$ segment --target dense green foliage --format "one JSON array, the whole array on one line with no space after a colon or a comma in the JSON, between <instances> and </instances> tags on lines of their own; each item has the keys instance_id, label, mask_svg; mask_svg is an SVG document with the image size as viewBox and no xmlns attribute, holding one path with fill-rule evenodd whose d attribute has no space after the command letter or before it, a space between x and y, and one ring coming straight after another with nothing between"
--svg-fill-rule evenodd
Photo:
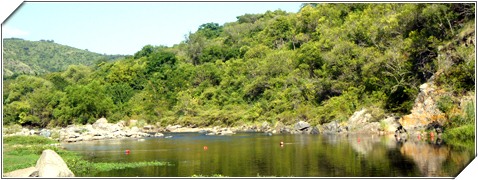
<instances>
[{"instance_id":1,"label":"dense green foliage","mask_svg":"<svg viewBox=\"0 0 478 180\"><path fill-rule=\"evenodd\" d=\"M208 23L201 25L197 32L188 34L185 41L172 47L155 46L147 45L133 56L120 61L99 63L94 67L76 65L68 67L65 71L38 76L22 75L4 82L4 124L16 123L42 126L53 125L65 126L74 123L90 123L102 116L111 121L138 119L163 125L174 124L193 126L207 126L216 125L231 126L264 121L275 123L279 121L289 125L301 119L316 124L337 120L344 121L355 111L365 107L376 109L382 114L394 113L398 115L408 113L412 107L420 85L428 80L435 74L438 85L447 88L458 96L475 89L474 70L475 44L466 40L474 36L475 4L425 4L397 3L393 4L305 4L298 13L288 13L279 10L266 12L262 14L247 14L237 17L237 21L224 24Z\"/></svg>"},{"instance_id":2,"label":"dense green foliage","mask_svg":"<svg viewBox=\"0 0 478 180\"><path fill-rule=\"evenodd\" d=\"M121 55L104 55L75 48L54 43L54 40L29 41L17 38L10 38L6 39L3 39L3 68L4 78L9 77L15 77L21 74L43 74L53 72L64 71L70 65L83 65L92 66L98 63L110 61L122 58L124 57Z\"/></svg>"},{"instance_id":3,"label":"dense green foliage","mask_svg":"<svg viewBox=\"0 0 478 180\"><path fill-rule=\"evenodd\" d=\"M79 154L59 148L57 146L51 145L58 142L42 136L9 136L3 138L4 145L3 150L3 171L8 172L19 169L35 166L37 161L42 153L44 149L51 149L58 153L76 176L87 176L98 172L137 167L154 166L162 166L171 165L170 163L154 161L148 162L115 163L98 163L85 160Z\"/></svg>"}]
</instances>

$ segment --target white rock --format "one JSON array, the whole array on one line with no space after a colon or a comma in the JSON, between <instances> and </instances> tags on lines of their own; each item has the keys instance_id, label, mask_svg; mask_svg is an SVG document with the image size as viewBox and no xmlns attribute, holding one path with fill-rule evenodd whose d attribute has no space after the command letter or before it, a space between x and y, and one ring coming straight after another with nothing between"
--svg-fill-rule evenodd
<instances>
[{"instance_id":1,"label":"white rock","mask_svg":"<svg viewBox=\"0 0 478 180\"><path fill-rule=\"evenodd\" d=\"M48 150L44 150L40 158L39 158L35 167L38 169L38 173L39 177L74 177L74 175L70 169L68 167L64 161L55 151L47 149Z\"/></svg>"}]
</instances>

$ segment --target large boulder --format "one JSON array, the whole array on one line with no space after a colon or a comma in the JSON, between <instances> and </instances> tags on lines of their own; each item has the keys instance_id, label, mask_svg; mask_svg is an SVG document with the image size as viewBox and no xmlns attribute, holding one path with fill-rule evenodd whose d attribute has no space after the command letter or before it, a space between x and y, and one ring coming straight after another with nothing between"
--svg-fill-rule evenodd
<instances>
[{"instance_id":1,"label":"large boulder","mask_svg":"<svg viewBox=\"0 0 478 180\"><path fill-rule=\"evenodd\" d=\"M319 129L315 126L311 127L313 128L307 128L311 130L308 131L308 134L319 134L320 133Z\"/></svg>"},{"instance_id":2,"label":"large boulder","mask_svg":"<svg viewBox=\"0 0 478 180\"><path fill-rule=\"evenodd\" d=\"M112 124L109 124L106 118L101 118L97 120L92 126L93 128L98 129L105 130L109 130L109 129L111 125Z\"/></svg>"},{"instance_id":3,"label":"large boulder","mask_svg":"<svg viewBox=\"0 0 478 180\"><path fill-rule=\"evenodd\" d=\"M323 124L322 127L322 132L327 134L344 133L348 132L349 128L346 126L341 126L339 122L336 120L331 122Z\"/></svg>"},{"instance_id":4,"label":"large boulder","mask_svg":"<svg viewBox=\"0 0 478 180\"><path fill-rule=\"evenodd\" d=\"M298 131L302 131L305 130L310 127L310 124L306 122L302 121L300 121L294 125L294 129Z\"/></svg>"},{"instance_id":5,"label":"large boulder","mask_svg":"<svg viewBox=\"0 0 478 180\"><path fill-rule=\"evenodd\" d=\"M364 125L366 125L372 119L372 115L366 111L368 110L364 108L359 111L354 112L354 114L348 119L347 123L351 131L362 130Z\"/></svg>"},{"instance_id":6,"label":"large boulder","mask_svg":"<svg viewBox=\"0 0 478 180\"><path fill-rule=\"evenodd\" d=\"M39 177L74 177L73 173L68 167L64 161L55 151L48 149L43 151L41 157L39 158L35 167L38 169L38 173Z\"/></svg>"}]
</instances>

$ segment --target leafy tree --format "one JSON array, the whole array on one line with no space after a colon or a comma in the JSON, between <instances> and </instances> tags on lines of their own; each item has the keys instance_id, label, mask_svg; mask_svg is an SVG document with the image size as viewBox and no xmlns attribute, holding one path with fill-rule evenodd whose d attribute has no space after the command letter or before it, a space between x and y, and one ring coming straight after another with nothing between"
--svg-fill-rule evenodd
<instances>
[{"instance_id":1,"label":"leafy tree","mask_svg":"<svg viewBox=\"0 0 478 180\"><path fill-rule=\"evenodd\" d=\"M212 23L201 24L203 25L199 26L197 33L203 34L206 38L210 39L218 37L222 32L224 28L217 23L214 23L210 22Z\"/></svg>"}]
</instances>

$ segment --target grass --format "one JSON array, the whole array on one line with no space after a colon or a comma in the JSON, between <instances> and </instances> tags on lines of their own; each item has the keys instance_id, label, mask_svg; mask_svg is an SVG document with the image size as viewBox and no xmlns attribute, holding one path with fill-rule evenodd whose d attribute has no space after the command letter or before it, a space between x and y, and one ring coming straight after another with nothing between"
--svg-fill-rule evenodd
<instances>
[{"instance_id":1,"label":"grass","mask_svg":"<svg viewBox=\"0 0 478 180\"><path fill-rule=\"evenodd\" d=\"M58 153L63 159L70 169L75 175L80 177L82 176L94 174L98 172L131 168L151 166L170 166L169 162L160 162L156 161L144 162L120 163L104 162L97 163L84 160L82 156L74 152L64 150L55 145L58 142L41 136L10 136L8 137L3 137L4 144L3 149L3 172L7 172L30 167L35 166L44 149L51 149Z\"/></svg>"},{"instance_id":2,"label":"grass","mask_svg":"<svg viewBox=\"0 0 478 180\"><path fill-rule=\"evenodd\" d=\"M475 133L475 128L474 124L468 124L470 125L466 125L451 129L448 130L444 132L444 138L449 145L461 147L472 148L476 145L474 143Z\"/></svg>"},{"instance_id":3,"label":"grass","mask_svg":"<svg viewBox=\"0 0 478 180\"><path fill-rule=\"evenodd\" d=\"M11 144L30 145L46 145L51 144L58 143L58 142L48 138L46 138L42 136L11 136L7 137L4 137L3 139L3 143L6 144Z\"/></svg>"}]
</instances>

